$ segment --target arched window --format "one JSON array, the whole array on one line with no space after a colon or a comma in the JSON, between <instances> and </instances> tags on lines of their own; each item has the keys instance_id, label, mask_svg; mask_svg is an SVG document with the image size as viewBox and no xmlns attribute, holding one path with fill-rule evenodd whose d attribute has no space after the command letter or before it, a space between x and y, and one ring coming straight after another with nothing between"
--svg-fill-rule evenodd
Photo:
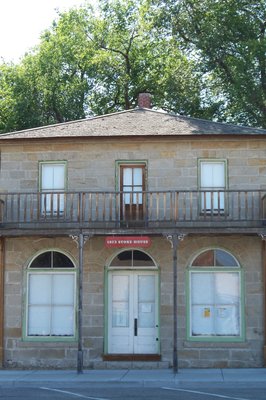
<instances>
[{"instance_id":1,"label":"arched window","mask_svg":"<svg viewBox=\"0 0 266 400\"><path fill-rule=\"evenodd\" d=\"M142 251L138 250L125 250L116 255L111 262L109 266L109 268L129 268L157 268L156 264L155 263L150 256Z\"/></svg>"},{"instance_id":2,"label":"arched window","mask_svg":"<svg viewBox=\"0 0 266 400\"><path fill-rule=\"evenodd\" d=\"M26 327L26 337L74 337L75 333L76 278L75 266L70 258L64 254L58 251L47 251L40 254L31 262L27 271L27 294Z\"/></svg>"},{"instance_id":3,"label":"arched window","mask_svg":"<svg viewBox=\"0 0 266 400\"><path fill-rule=\"evenodd\" d=\"M243 319L241 281L241 269L239 264L235 257L226 251L219 249L209 249L199 254L191 263L188 270L188 283L189 287L188 306L189 313L188 324L188 338L192 340L219 340L227 338L233 340L243 340L243 332L242 327L243 323Z\"/></svg>"}]
</instances>

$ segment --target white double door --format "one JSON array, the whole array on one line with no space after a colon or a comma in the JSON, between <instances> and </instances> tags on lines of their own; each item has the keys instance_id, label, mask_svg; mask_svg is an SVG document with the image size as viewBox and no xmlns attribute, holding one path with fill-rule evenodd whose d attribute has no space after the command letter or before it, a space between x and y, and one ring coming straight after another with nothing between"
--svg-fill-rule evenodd
<instances>
[{"instance_id":1,"label":"white double door","mask_svg":"<svg viewBox=\"0 0 266 400\"><path fill-rule=\"evenodd\" d=\"M158 274L154 271L149 272L139 271L113 271L109 272L108 289L108 353L113 354L159 354L158 310Z\"/></svg>"}]
</instances>

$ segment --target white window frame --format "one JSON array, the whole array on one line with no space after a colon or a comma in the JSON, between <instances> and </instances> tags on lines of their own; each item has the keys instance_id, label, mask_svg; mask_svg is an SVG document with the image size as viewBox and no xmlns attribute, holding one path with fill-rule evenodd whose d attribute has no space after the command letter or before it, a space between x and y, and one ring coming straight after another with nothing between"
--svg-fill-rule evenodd
<instances>
[{"instance_id":1,"label":"white window frame","mask_svg":"<svg viewBox=\"0 0 266 400\"><path fill-rule=\"evenodd\" d=\"M70 257L60 250L56 249L46 250L37 254L32 260L26 272L26 289L24 331L24 340L37 341L71 341L76 340L77 331L76 320L77 292L77 271L74 262ZM51 296L50 303L43 301L36 301L30 304L30 296L31 284L30 282L32 277L49 277L53 285L55 280L57 278L72 277L73 292L71 294L71 303L63 304L65 303L53 299L56 297L55 292L51 290L52 295ZM47 252L53 252L55 251L61 253L70 259L73 265L73 268L58 268L54 267L48 268L31 268L32 262L40 255ZM35 307L38 308L45 308L50 319L49 321L49 325L44 333L39 332L31 333L29 326L30 320L30 309ZM54 314L60 307L68 308L71 313L70 322L71 320L71 332L67 332L58 334L55 333L55 326L50 325ZM51 288L55 289L54 286Z\"/></svg>"},{"instance_id":2,"label":"white window frame","mask_svg":"<svg viewBox=\"0 0 266 400\"><path fill-rule=\"evenodd\" d=\"M227 160L223 159L198 159L198 180L199 184L198 187L201 192L200 199L200 207L201 213L208 214L213 214L211 213L220 214L224 214L226 211L226 196L224 192L228 189L227 170ZM222 167L223 173L222 179L223 181L221 185L215 183L210 181L214 179L211 176L209 182L204 182L203 171L203 167L207 167L210 166L210 174L214 174L214 167L218 166Z\"/></svg>"},{"instance_id":3,"label":"white window frame","mask_svg":"<svg viewBox=\"0 0 266 400\"><path fill-rule=\"evenodd\" d=\"M67 165L66 161L41 161L39 164L39 189L42 194L41 197L41 214L45 216L59 216L63 214L65 209L65 197L63 193L66 189L66 183L67 179L66 177ZM44 169L49 168L54 169L50 172L54 175L56 168L61 167L61 173L63 176L63 178L58 186L54 185L54 181L49 188L46 183L44 186Z\"/></svg>"}]
</instances>

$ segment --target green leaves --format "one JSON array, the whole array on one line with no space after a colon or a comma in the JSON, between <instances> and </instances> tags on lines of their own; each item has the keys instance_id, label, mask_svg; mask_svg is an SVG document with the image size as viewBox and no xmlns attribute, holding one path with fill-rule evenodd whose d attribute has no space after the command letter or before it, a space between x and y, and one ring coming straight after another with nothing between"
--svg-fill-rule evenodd
<instances>
[{"instance_id":1,"label":"green leaves","mask_svg":"<svg viewBox=\"0 0 266 400\"><path fill-rule=\"evenodd\" d=\"M62 122L136 107L138 93L148 91L153 95L153 104L155 108L202 118L266 127L266 41L265 36L266 6L263 0L252 2L245 0L166 0L100 0L96 11L89 5L58 14L58 18L41 36L40 45L24 57L18 65L2 63L0 67L0 132Z\"/></svg>"},{"instance_id":2,"label":"green leaves","mask_svg":"<svg viewBox=\"0 0 266 400\"><path fill-rule=\"evenodd\" d=\"M266 68L266 38L265 34L266 22L266 1L232 0L219 1L205 0L179 0L178 6L172 3L172 24L175 35L182 43L183 48L198 56L200 60L202 73L212 75L212 84L217 91L219 87L224 99L224 107L220 111L219 119L229 120L234 122L266 127ZM210 95L210 101L214 100Z\"/></svg>"}]
</instances>

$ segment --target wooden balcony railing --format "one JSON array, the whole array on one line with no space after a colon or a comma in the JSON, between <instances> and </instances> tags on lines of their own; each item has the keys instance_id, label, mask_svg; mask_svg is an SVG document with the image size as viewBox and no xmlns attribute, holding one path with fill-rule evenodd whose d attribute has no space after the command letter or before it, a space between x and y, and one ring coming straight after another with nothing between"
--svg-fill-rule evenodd
<instances>
[{"instance_id":1,"label":"wooden balcony railing","mask_svg":"<svg viewBox=\"0 0 266 400\"><path fill-rule=\"evenodd\" d=\"M241 190L237 191L232 190L220 191L208 190L204 191L170 190L169 191L123 192L89 191L77 192L46 192L0 193L0 229L7 229L13 226L19 228L31 225L36 227L45 226L55 227L59 224L68 224L68 226L91 227L118 227L135 226L155 227L180 226L185 227L214 226L262 226L266 216L266 204L264 191Z\"/></svg>"}]
</instances>

